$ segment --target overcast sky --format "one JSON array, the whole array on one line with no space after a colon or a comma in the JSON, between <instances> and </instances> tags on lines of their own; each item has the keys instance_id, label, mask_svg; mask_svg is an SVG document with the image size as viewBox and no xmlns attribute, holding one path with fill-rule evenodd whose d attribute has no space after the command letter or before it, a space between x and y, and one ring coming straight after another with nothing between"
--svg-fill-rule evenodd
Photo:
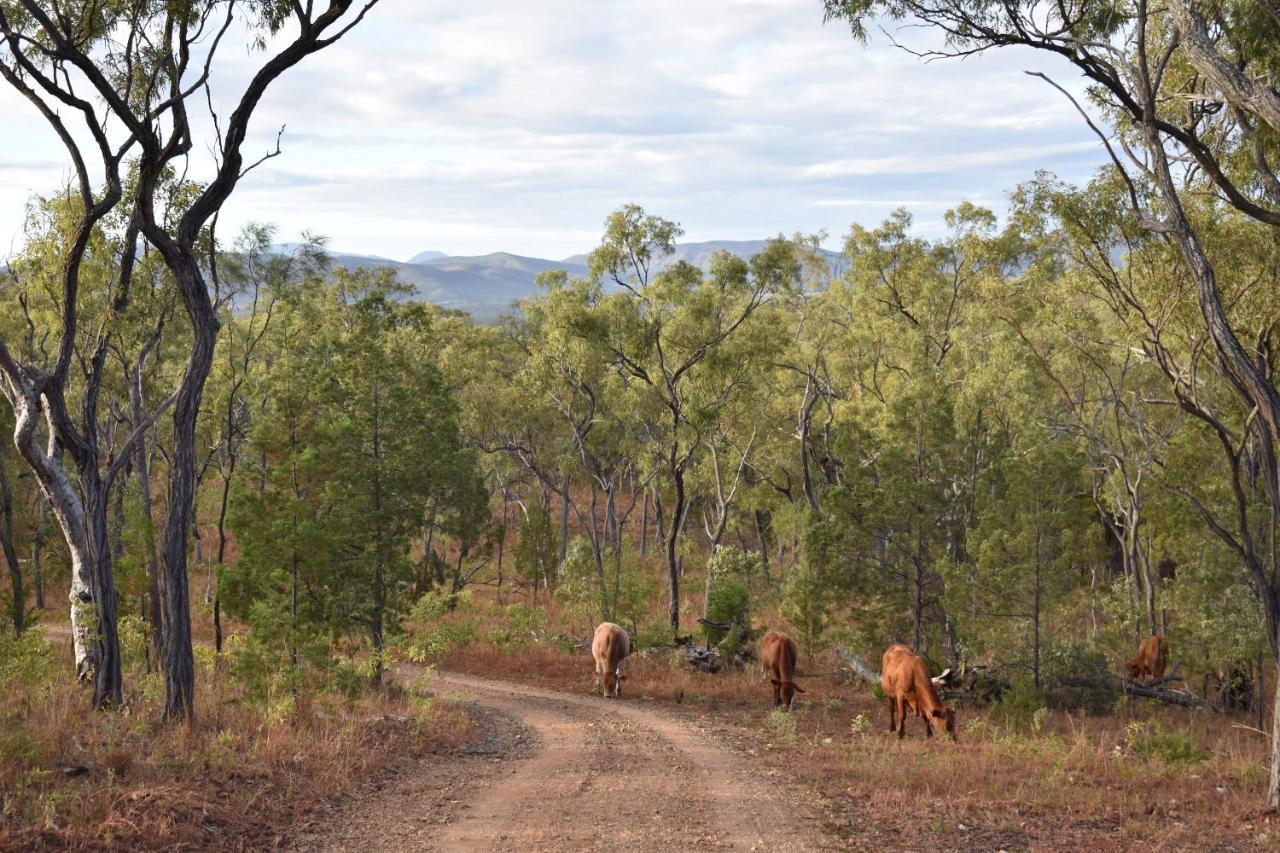
<instances>
[{"instance_id":1,"label":"overcast sky","mask_svg":"<svg viewBox=\"0 0 1280 853\"><path fill-rule=\"evenodd\" d=\"M1041 168L1081 181L1100 164L1103 152L1068 102L1024 69L1050 70L1073 91L1081 87L1069 69L1028 53L1005 52L987 57L927 64L895 48L878 32L866 47L852 41L843 22L824 25L819 0L577 0L445 2L385 0L338 45L304 62L271 90L260 110L246 154L264 153L282 123L284 154L244 179L222 216L222 233L248 220L274 222L285 240L305 229L329 236L333 249L404 259L428 248L461 255L501 250L556 259L593 247L606 213L629 200L684 224L687 240L746 239L826 229L834 247L853 221L874 225L895 207L906 206L926 234L938 231L943 211L964 199L1003 210L1006 192ZM63 154L34 111L6 89L0 101L0 257L20 241L24 204L31 194L55 189L66 176ZM255 58L238 49L222 68L228 97ZM897 38L924 47L928 33L902 29Z\"/></svg>"}]
</instances>

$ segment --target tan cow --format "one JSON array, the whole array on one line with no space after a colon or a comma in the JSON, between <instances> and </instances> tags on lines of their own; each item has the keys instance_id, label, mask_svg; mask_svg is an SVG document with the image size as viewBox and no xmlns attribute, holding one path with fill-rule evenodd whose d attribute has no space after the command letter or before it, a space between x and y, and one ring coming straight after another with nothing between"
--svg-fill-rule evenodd
<instances>
[{"instance_id":1,"label":"tan cow","mask_svg":"<svg viewBox=\"0 0 1280 853\"><path fill-rule=\"evenodd\" d=\"M1164 674L1168 661L1168 646L1164 637L1152 635L1144 639L1140 644L1137 656L1126 663L1126 674L1133 680L1159 678Z\"/></svg>"},{"instance_id":2,"label":"tan cow","mask_svg":"<svg viewBox=\"0 0 1280 853\"><path fill-rule=\"evenodd\" d=\"M619 672L622 661L634 651L627 632L615 623L603 622L595 629L592 645L592 653L595 661L596 687L600 688L603 680L602 696L607 699L611 693L615 697L621 697L621 681L627 678Z\"/></svg>"},{"instance_id":3,"label":"tan cow","mask_svg":"<svg viewBox=\"0 0 1280 853\"><path fill-rule=\"evenodd\" d=\"M945 729L952 739L956 739L954 710L942 703L923 660L906 645L896 643L885 652L882 662L881 685L889 704L891 732L896 730L899 738L905 737L905 718L909 709L926 721L927 736L932 737L934 720L943 720Z\"/></svg>"},{"instance_id":4,"label":"tan cow","mask_svg":"<svg viewBox=\"0 0 1280 853\"><path fill-rule=\"evenodd\" d=\"M761 646L761 659L763 667L770 679L773 687L775 707L784 704L787 710L791 710L794 693L806 692L794 683L795 666L797 655L797 645L787 634L770 630L763 639Z\"/></svg>"}]
</instances>

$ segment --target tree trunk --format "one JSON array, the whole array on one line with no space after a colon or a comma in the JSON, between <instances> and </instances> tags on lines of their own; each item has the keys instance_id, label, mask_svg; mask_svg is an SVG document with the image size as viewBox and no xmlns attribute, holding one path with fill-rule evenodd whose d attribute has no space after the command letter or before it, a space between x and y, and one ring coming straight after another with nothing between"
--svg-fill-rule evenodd
<instances>
[{"instance_id":1,"label":"tree trunk","mask_svg":"<svg viewBox=\"0 0 1280 853\"><path fill-rule=\"evenodd\" d=\"M1270 806L1274 808L1280 807L1280 677L1278 677L1276 686L1273 693L1271 762L1270 767L1267 799ZM1274 656L1278 675L1280 675L1280 656Z\"/></svg>"},{"instance_id":2,"label":"tree trunk","mask_svg":"<svg viewBox=\"0 0 1280 853\"><path fill-rule=\"evenodd\" d=\"M153 528L153 507L150 478L150 469L147 437L143 436L137 441L134 452L134 467L141 497L143 515L146 521L146 571L148 582L147 611L157 663L163 664L163 643L164 633L155 532ZM134 425L140 424L143 418L142 379L142 364L140 359L136 362L132 380L129 384L131 414Z\"/></svg>"},{"instance_id":3,"label":"tree trunk","mask_svg":"<svg viewBox=\"0 0 1280 853\"><path fill-rule=\"evenodd\" d=\"M565 474L561 483L560 532L560 563L563 564L567 555L570 501L569 493L570 487L570 478Z\"/></svg>"},{"instance_id":4,"label":"tree trunk","mask_svg":"<svg viewBox=\"0 0 1280 853\"><path fill-rule=\"evenodd\" d=\"M166 258L177 279L192 330L191 351L174 405L172 461L170 475L169 504L162 544L162 587L165 636L163 644L165 693L164 718L194 720L194 674L187 567L188 541L193 522L196 472L195 429L205 382L211 366L219 326L194 257L181 259Z\"/></svg>"},{"instance_id":5,"label":"tree trunk","mask_svg":"<svg viewBox=\"0 0 1280 853\"><path fill-rule=\"evenodd\" d=\"M21 569L18 559L13 534L13 495L5 468L0 463L0 548L3 552L8 567L12 590L12 617L15 634L20 634L24 627L25 594L23 588Z\"/></svg>"},{"instance_id":6,"label":"tree trunk","mask_svg":"<svg viewBox=\"0 0 1280 853\"><path fill-rule=\"evenodd\" d=\"M673 638L679 636L680 608L680 562L678 556L678 542L686 507L686 498L683 472L678 465L673 465L671 473L675 490L675 502L666 543L666 553L668 572L670 600L669 617Z\"/></svg>"},{"instance_id":7,"label":"tree trunk","mask_svg":"<svg viewBox=\"0 0 1280 853\"><path fill-rule=\"evenodd\" d=\"M38 610L45 610L44 583L42 560L42 553L45 532L46 502L42 494L36 498L37 510L36 522L32 542L32 575L35 597L35 605Z\"/></svg>"},{"instance_id":8,"label":"tree trunk","mask_svg":"<svg viewBox=\"0 0 1280 853\"><path fill-rule=\"evenodd\" d=\"M647 554L649 523L649 498L648 491L646 488L643 498L640 537L640 557L643 562Z\"/></svg>"}]
</instances>

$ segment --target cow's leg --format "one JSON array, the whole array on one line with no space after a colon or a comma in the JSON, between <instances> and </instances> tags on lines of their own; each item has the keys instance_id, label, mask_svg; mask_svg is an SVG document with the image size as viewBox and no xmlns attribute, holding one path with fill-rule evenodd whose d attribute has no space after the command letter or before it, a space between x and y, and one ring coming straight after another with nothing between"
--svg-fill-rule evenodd
<instances>
[{"instance_id":1,"label":"cow's leg","mask_svg":"<svg viewBox=\"0 0 1280 853\"><path fill-rule=\"evenodd\" d=\"M620 667L614 670L614 694L615 698L620 697L621 693L621 678Z\"/></svg>"},{"instance_id":2,"label":"cow's leg","mask_svg":"<svg viewBox=\"0 0 1280 853\"><path fill-rule=\"evenodd\" d=\"M902 740L905 736L905 719L907 715L907 703L904 696L898 700L897 710L898 718L898 738Z\"/></svg>"},{"instance_id":3,"label":"cow's leg","mask_svg":"<svg viewBox=\"0 0 1280 853\"><path fill-rule=\"evenodd\" d=\"M781 682L775 679L771 679L774 697L774 706L777 707L782 704L781 691Z\"/></svg>"},{"instance_id":4,"label":"cow's leg","mask_svg":"<svg viewBox=\"0 0 1280 853\"><path fill-rule=\"evenodd\" d=\"M601 690L602 686L602 668L598 660L595 663L595 678L593 692L596 690Z\"/></svg>"},{"instance_id":5,"label":"cow's leg","mask_svg":"<svg viewBox=\"0 0 1280 853\"><path fill-rule=\"evenodd\" d=\"M895 698L891 696L887 697L890 721L889 731L892 733L896 730L896 714L897 702Z\"/></svg>"}]
</instances>

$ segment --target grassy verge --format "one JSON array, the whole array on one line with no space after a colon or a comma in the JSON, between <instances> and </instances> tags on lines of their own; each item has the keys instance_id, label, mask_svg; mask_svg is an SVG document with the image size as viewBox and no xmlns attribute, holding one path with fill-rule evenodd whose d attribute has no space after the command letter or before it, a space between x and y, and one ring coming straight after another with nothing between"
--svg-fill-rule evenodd
<instances>
[{"instance_id":1,"label":"grassy verge","mask_svg":"<svg viewBox=\"0 0 1280 853\"><path fill-rule=\"evenodd\" d=\"M470 717L451 703L420 698L415 691L392 687L349 695L312 688L282 690L274 695L250 697L208 650L198 647L197 718L192 726L161 723L162 686L158 676L134 669L126 680L126 707L120 712L88 712L87 688L70 682L61 636L32 629L22 641L7 640L0 652L0 841L0 850L59 849L258 849L272 845L309 809L356 786L360 781L399 761L460 745L470 735Z\"/></svg>"}]
</instances>

